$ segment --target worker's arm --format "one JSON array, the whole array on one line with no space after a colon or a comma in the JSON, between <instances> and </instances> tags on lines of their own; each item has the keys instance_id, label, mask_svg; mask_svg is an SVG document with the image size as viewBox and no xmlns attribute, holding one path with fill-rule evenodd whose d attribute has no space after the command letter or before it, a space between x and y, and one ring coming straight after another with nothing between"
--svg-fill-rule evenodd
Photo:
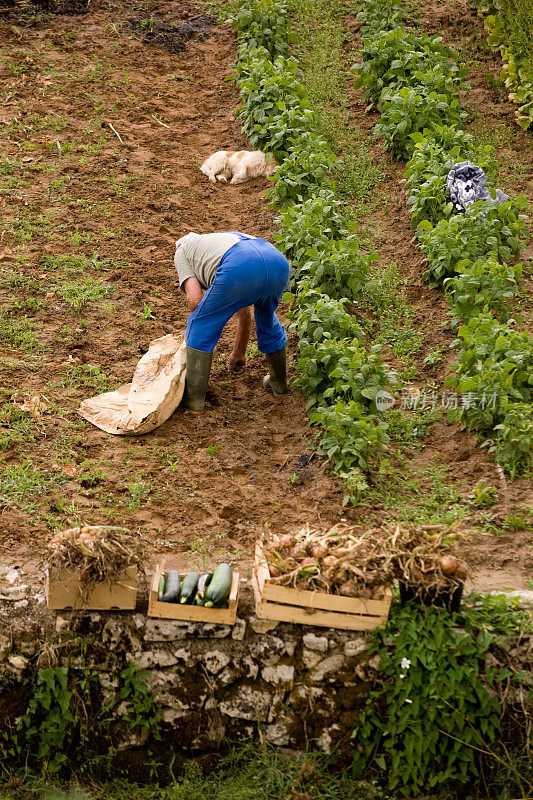
<instances>
[{"instance_id":1,"label":"worker's arm","mask_svg":"<svg viewBox=\"0 0 533 800\"><path fill-rule=\"evenodd\" d=\"M203 291L201 285L196 277L188 277L183 283L182 287L186 295L186 302L190 312L194 311L199 304L203 297Z\"/></svg>"},{"instance_id":2,"label":"worker's arm","mask_svg":"<svg viewBox=\"0 0 533 800\"><path fill-rule=\"evenodd\" d=\"M234 347L229 359L229 369L232 371L237 371L243 368L246 362L246 352L251 330L251 307L244 307L238 311L235 315L237 322L237 333Z\"/></svg>"}]
</instances>

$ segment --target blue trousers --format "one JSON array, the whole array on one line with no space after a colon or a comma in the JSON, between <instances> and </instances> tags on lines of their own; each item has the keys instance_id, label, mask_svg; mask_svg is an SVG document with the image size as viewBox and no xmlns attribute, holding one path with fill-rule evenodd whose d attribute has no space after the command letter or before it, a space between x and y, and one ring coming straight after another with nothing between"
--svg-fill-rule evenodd
<instances>
[{"instance_id":1,"label":"blue trousers","mask_svg":"<svg viewBox=\"0 0 533 800\"><path fill-rule=\"evenodd\" d=\"M284 347L287 339L286 332L275 313L289 278L289 262L273 245L261 238L251 239L242 238L225 253L216 272L214 281L205 293L197 308L189 315L186 332L186 343L189 347L206 352L212 352L218 342L224 327L230 318L242 308L253 305L259 350L265 354L277 352Z\"/></svg>"}]
</instances>

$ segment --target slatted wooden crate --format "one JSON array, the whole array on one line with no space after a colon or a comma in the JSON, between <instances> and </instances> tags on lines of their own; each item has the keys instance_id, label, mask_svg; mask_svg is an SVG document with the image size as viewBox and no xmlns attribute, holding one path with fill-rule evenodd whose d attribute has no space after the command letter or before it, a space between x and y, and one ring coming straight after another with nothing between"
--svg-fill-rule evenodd
<instances>
[{"instance_id":1,"label":"slatted wooden crate","mask_svg":"<svg viewBox=\"0 0 533 800\"><path fill-rule=\"evenodd\" d=\"M367 599L349 598L317 592L284 587L271 583L269 568L259 543L256 548L252 581L256 604L256 614L259 619L288 622L308 625L350 630L364 630L376 628L384 624L387 620L391 603L391 594L388 588L383 599Z\"/></svg>"},{"instance_id":2,"label":"slatted wooden crate","mask_svg":"<svg viewBox=\"0 0 533 800\"><path fill-rule=\"evenodd\" d=\"M177 569L177 567L170 566L163 562L156 567L152 580L149 596L148 616L158 618L231 625L235 623L237 610L239 586L239 573L234 571L228 603L228 608L207 608L200 606L158 601L158 590L160 577L171 569ZM180 573L182 579L186 576Z\"/></svg>"},{"instance_id":3,"label":"slatted wooden crate","mask_svg":"<svg viewBox=\"0 0 533 800\"><path fill-rule=\"evenodd\" d=\"M107 582L95 583L89 590L80 580L79 572L63 568L59 569L52 567L46 571L45 595L48 607L57 610L132 610L136 607L138 573L137 568L132 566L119 575L117 580L112 586Z\"/></svg>"}]
</instances>

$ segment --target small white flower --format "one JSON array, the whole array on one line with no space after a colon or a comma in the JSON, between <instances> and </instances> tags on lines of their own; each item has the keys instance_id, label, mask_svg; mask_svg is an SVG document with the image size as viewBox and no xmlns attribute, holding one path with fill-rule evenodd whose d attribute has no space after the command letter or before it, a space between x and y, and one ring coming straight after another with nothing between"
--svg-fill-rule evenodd
<instances>
[{"instance_id":1,"label":"small white flower","mask_svg":"<svg viewBox=\"0 0 533 800\"><path fill-rule=\"evenodd\" d=\"M405 702L409 704L412 704L413 701L411 699L407 698L406 698Z\"/></svg>"},{"instance_id":2,"label":"small white flower","mask_svg":"<svg viewBox=\"0 0 533 800\"><path fill-rule=\"evenodd\" d=\"M405 678L405 675L404 674L400 674L400 678L403 679Z\"/></svg>"},{"instance_id":3,"label":"small white flower","mask_svg":"<svg viewBox=\"0 0 533 800\"><path fill-rule=\"evenodd\" d=\"M408 670L410 667L412 662L408 659L404 657L401 662L401 668L404 670Z\"/></svg>"}]
</instances>

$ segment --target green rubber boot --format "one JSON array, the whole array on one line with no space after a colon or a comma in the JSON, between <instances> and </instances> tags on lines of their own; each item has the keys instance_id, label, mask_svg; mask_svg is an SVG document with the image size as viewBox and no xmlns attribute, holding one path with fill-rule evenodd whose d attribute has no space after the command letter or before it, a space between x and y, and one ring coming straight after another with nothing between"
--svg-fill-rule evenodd
<instances>
[{"instance_id":1,"label":"green rubber boot","mask_svg":"<svg viewBox=\"0 0 533 800\"><path fill-rule=\"evenodd\" d=\"M186 351L186 373L185 388L181 404L184 408L198 412L204 411L205 399L213 356L212 352L206 352L194 349L187 346Z\"/></svg>"},{"instance_id":2,"label":"green rubber boot","mask_svg":"<svg viewBox=\"0 0 533 800\"><path fill-rule=\"evenodd\" d=\"M275 395L286 394L288 390L286 364L286 348L284 347L275 353L265 354L269 365L269 374L264 377L263 382L264 387L273 391Z\"/></svg>"}]
</instances>

